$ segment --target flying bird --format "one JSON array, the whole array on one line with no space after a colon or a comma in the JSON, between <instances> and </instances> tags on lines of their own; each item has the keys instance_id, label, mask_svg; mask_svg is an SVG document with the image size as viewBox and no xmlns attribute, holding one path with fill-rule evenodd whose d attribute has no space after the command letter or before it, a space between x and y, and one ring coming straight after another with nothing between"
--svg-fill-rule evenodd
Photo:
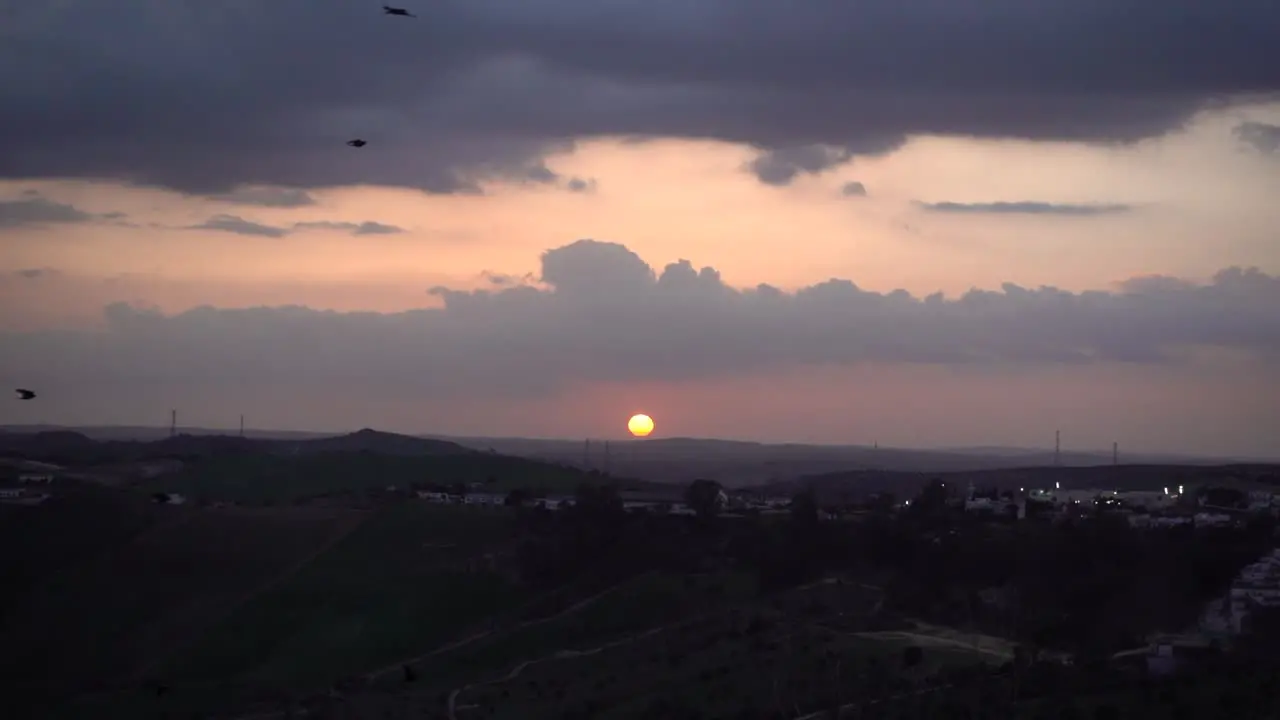
<instances>
[{"instance_id":1,"label":"flying bird","mask_svg":"<svg viewBox=\"0 0 1280 720\"><path fill-rule=\"evenodd\" d=\"M368 143L362 139L354 139L347 142L346 144L351 147L360 148L365 146Z\"/></svg>"},{"instance_id":2,"label":"flying bird","mask_svg":"<svg viewBox=\"0 0 1280 720\"><path fill-rule=\"evenodd\" d=\"M20 400L28 400L32 399L36 397L36 393L32 391L25 389L19 388L15 390L18 395Z\"/></svg>"},{"instance_id":3,"label":"flying bird","mask_svg":"<svg viewBox=\"0 0 1280 720\"><path fill-rule=\"evenodd\" d=\"M393 7L383 5L384 14L390 15L414 18L415 16L405 9Z\"/></svg>"}]
</instances>

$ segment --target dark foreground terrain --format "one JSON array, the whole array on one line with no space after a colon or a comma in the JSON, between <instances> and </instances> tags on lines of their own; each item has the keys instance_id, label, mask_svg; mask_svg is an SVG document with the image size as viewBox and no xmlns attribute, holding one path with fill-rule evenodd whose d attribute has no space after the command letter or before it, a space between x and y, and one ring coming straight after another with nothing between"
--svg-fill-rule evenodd
<instances>
[{"instance_id":1,"label":"dark foreground terrain","mask_svg":"<svg viewBox=\"0 0 1280 720\"><path fill-rule=\"evenodd\" d=\"M0 534L13 549L0 586L0 672L10 717L52 718L691 718L1270 717L1276 705L1275 619L1260 610L1243 636L1218 640L1194 672L1168 679L1148 675L1141 661L1151 637L1195 629L1209 602L1225 593L1240 570L1275 547L1275 522L1270 512L1243 514L1226 526L1138 529L1110 513L1016 519L968 514L938 479L924 484L911 504L825 500L815 487L792 487L786 508L772 513L721 504L715 483L695 483L682 495L690 513L675 512L670 501L623 502L661 487L429 441L365 432L326 441L175 438L164 443L110 443L44 436L10 444L3 470L13 477L50 473L46 501L31 505L0 505ZM537 498L572 500L555 509Z\"/></svg>"}]
</instances>

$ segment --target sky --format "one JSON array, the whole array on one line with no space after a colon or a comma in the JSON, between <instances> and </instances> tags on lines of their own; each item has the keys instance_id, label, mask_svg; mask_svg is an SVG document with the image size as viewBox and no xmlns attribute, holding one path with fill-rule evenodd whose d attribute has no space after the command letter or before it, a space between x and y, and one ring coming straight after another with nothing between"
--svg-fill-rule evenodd
<instances>
[{"instance_id":1,"label":"sky","mask_svg":"<svg viewBox=\"0 0 1280 720\"><path fill-rule=\"evenodd\" d=\"M1280 458L1280 43L1280 5L1249 0L805 0L400 0L417 18L384 16L379 3L345 0L53 0L0 7L0 378L40 397L0 404L0 423L167 425L170 408L189 426L315 430L379 429L440 434L620 438L633 411L654 416L655 435L928 447L983 445L1062 446Z\"/></svg>"}]
</instances>

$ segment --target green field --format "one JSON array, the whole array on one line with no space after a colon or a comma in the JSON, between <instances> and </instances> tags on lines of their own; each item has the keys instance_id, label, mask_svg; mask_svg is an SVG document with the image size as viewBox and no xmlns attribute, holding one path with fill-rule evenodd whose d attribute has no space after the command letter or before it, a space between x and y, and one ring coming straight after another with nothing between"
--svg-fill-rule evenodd
<instances>
[{"instance_id":1,"label":"green field","mask_svg":"<svg viewBox=\"0 0 1280 720\"><path fill-rule=\"evenodd\" d=\"M285 503L322 494L381 490L389 486L406 487L419 484L483 483L488 491L505 492L516 487L537 488L558 492L569 492L586 478L580 471L523 459L483 453L428 456L401 456L345 452L292 456L261 453L216 456L195 461L180 472L146 481L143 486L147 491L179 493L199 501L222 501L251 504Z\"/></svg>"},{"instance_id":2,"label":"green field","mask_svg":"<svg viewBox=\"0 0 1280 720\"><path fill-rule=\"evenodd\" d=\"M208 632L198 646L172 664L165 676L177 683L226 679L289 686L325 683L335 677L363 671L450 640L470 625L512 605L522 598L511 580L494 571L469 572L459 564L467 558L505 541L506 516L502 511L443 507L410 501L381 511L286 582L255 598Z\"/></svg>"},{"instance_id":3,"label":"green field","mask_svg":"<svg viewBox=\"0 0 1280 720\"><path fill-rule=\"evenodd\" d=\"M171 513L147 531L45 579L12 603L0 627L3 676L34 692L54 692L111 687L131 680L199 636L199 632L253 592L317 550L359 518L354 513L330 510L292 509L281 511L193 511L182 508L166 508Z\"/></svg>"},{"instance_id":4,"label":"green field","mask_svg":"<svg viewBox=\"0 0 1280 720\"><path fill-rule=\"evenodd\" d=\"M90 562L97 555L127 542L148 529L164 516L145 499L102 488L86 487L67 495L34 507L0 505L0 541L4 547L17 549L0 566L0 617L4 616L7 607L38 583L74 565Z\"/></svg>"},{"instance_id":5,"label":"green field","mask_svg":"<svg viewBox=\"0 0 1280 720\"><path fill-rule=\"evenodd\" d=\"M413 684L404 683L398 673L368 692L351 696L342 704L353 717L446 717L451 695L458 720L478 719L595 718L680 718L682 708L699 711L698 717L731 717L748 708L775 716L792 716L811 711L817 703L879 694L889 696L929 692L940 669L998 663L1001 658L956 646L925 646L920 664L904 667L904 649L915 642L875 630L876 636L830 630L820 623L843 613L868 612L877 607L875 593L856 586L819 584L761 602L745 579L731 574L685 578L645 574L575 613L542 624L501 634L413 665L418 675ZM796 618L774 607L775 603L813 607L812 618ZM878 623L909 624L887 618ZM864 616L862 625L878 624Z\"/></svg>"},{"instance_id":6,"label":"green field","mask_svg":"<svg viewBox=\"0 0 1280 720\"><path fill-rule=\"evenodd\" d=\"M446 687L479 677L487 677L504 672L520 661L553 650L568 647L591 647L734 603L741 603L755 594L754 578L746 575L728 573L706 576L675 577L656 574L646 574L621 584L580 609L545 622L534 622L504 631L459 649L417 662L413 666L427 685ZM394 684L400 676L394 676L383 682Z\"/></svg>"}]
</instances>

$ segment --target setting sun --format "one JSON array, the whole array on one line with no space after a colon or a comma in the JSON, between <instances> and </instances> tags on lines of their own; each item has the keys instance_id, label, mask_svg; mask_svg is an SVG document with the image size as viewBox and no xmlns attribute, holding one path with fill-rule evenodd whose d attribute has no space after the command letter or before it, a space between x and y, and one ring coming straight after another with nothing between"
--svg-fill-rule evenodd
<instances>
[{"instance_id":1,"label":"setting sun","mask_svg":"<svg viewBox=\"0 0 1280 720\"><path fill-rule=\"evenodd\" d=\"M647 414L635 414L629 420L627 426L631 434L636 437L644 437L649 435L654 429L655 425L653 420Z\"/></svg>"}]
</instances>

